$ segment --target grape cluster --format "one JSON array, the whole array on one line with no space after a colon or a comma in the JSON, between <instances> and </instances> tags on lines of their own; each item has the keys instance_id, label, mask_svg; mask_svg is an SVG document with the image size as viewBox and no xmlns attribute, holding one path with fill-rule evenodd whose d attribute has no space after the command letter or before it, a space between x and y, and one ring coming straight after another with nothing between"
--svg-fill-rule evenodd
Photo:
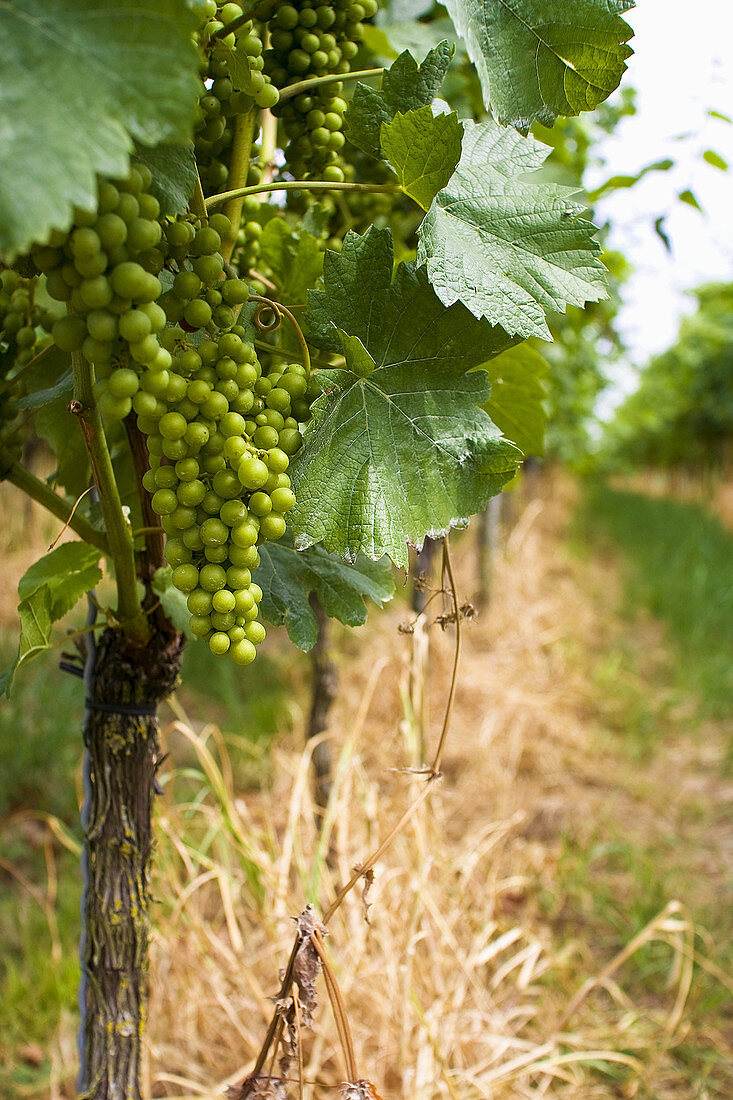
<instances>
[{"instance_id":1,"label":"grape cluster","mask_svg":"<svg viewBox=\"0 0 733 1100\"><path fill-rule=\"evenodd\" d=\"M141 390L133 400L140 428L147 436L151 467L142 480L168 537L164 555L173 569L173 584L186 594L192 632L206 639L213 654L229 654L237 664L250 664L266 631L257 618L262 592L251 576L259 563L258 543L280 539L286 530L285 515L296 503L287 472L291 456L300 447L301 437L293 411L306 420L308 383L303 366L291 364L264 378L253 345L245 341L243 328L235 326L195 346L180 327L167 328L163 338L173 360L166 387L156 394Z\"/></svg>"},{"instance_id":2,"label":"grape cluster","mask_svg":"<svg viewBox=\"0 0 733 1100\"><path fill-rule=\"evenodd\" d=\"M363 35L363 20L371 17L377 12L378 0L332 0L331 4L317 0L303 0L298 4L278 2L270 21L270 48L265 55L266 69L275 85L282 90L289 85L314 77L335 76L334 82L317 86L283 102L275 112L283 121L284 132L288 142L285 152L287 167L298 179L316 175L332 182L344 182L343 168L339 164L339 153L344 144L343 121L346 103L340 96L343 88L338 76L349 72L351 62L358 52L358 43Z\"/></svg>"},{"instance_id":3,"label":"grape cluster","mask_svg":"<svg viewBox=\"0 0 733 1100\"><path fill-rule=\"evenodd\" d=\"M259 562L258 544L283 536L286 514L296 502L286 470L302 439L298 425L309 417L309 382L301 365L292 363L264 378L253 346L236 320L250 290L240 278L226 278L219 248L232 227L225 215L215 213L205 225L192 215L161 221L157 201L149 194L150 174L144 167L135 167L125 180L99 182L97 213L78 213L68 234L54 234L48 244L31 252L53 298L67 303L70 312L52 325L53 340L64 350L81 353L94 368L96 400L104 418L118 420L134 412L140 431L146 436L150 467L142 480L168 537L165 552L176 586L187 595L193 632L207 640L213 654L229 653L238 664L249 664L266 632L257 617L261 591L251 578Z\"/></svg>"},{"instance_id":4,"label":"grape cluster","mask_svg":"<svg viewBox=\"0 0 733 1100\"><path fill-rule=\"evenodd\" d=\"M23 278L16 270L0 265L0 349L9 353L8 357L15 367L23 367L31 360L44 341L44 336L38 332L38 328L49 333L56 317L50 311L39 307L36 295L36 278Z\"/></svg>"},{"instance_id":5,"label":"grape cluster","mask_svg":"<svg viewBox=\"0 0 733 1100\"><path fill-rule=\"evenodd\" d=\"M199 102L199 115L194 138L196 157L205 194L213 194L226 189L229 172L229 156L234 134L234 120L237 115L245 114L254 108L272 108L278 103L279 93L264 71L263 43L256 23L247 21L228 34L217 34L243 15L242 4L231 1L219 5L210 0L206 13L208 17L201 33L204 56L201 73L206 88ZM238 69L242 67L242 55L246 56L245 76L238 71L236 82L232 77L232 53L235 49L240 59ZM259 176L253 166L248 183L258 183Z\"/></svg>"}]
</instances>

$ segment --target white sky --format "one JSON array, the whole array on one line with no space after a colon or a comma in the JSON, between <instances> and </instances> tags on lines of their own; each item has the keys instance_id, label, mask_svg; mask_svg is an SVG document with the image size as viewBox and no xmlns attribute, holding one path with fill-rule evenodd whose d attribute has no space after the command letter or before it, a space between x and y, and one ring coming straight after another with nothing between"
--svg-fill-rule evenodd
<instances>
[{"instance_id":1,"label":"white sky","mask_svg":"<svg viewBox=\"0 0 733 1100\"><path fill-rule=\"evenodd\" d=\"M635 272L626 284L620 326L629 347L629 364L642 365L650 354L663 350L675 339L680 316L693 308L685 290L710 280L733 280L733 125L708 117L711 109L733 117L733 0L638 0L638 7L624 16L635 29L634 52L623 84L637 89L637 115L623 120L600 150L606 161L605 169L588 173L587 186L592 189L610 175L632 174L647 164L668 157L677 163L669 172L652 173L631 189L619 191L597 203L596 221L612 223L609 246L618 248L633 264ZM728 162L732 170L726 173L702 161L703 151L713 149ZM634 372L628 368L620 370L614 404L624 391L634 387ZM654 220L664 214L665 230L673 246L669 254L654 230ZM704 213L679 202L676 195L687 188L693 191Z\"/></svg>"}]
</instances>

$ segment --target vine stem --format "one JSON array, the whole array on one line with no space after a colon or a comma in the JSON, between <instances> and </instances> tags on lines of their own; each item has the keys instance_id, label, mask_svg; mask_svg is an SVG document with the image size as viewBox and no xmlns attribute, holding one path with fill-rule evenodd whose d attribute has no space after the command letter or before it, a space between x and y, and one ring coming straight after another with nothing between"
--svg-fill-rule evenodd
<instances>
[{"instance_id":1,"label":"vine stem","mask_svg":"<svg viewBox=\"0 0 733 1100\"><path fill-rule=\"evenodd\" d=\"M346 1007L334 972L326 953L324 944L320 933L316 930L309 938L322 963L327 990L340 1039L344 1055L348 1081L356 1081L357 1077L356 1063ZM296 997L293 1002L298 1002Z\"/></svg>"},{"instance_id":2,"label":"vine stem","mask_svg":"<svg viewBox=\"0 0 733 1100\"><path fill-rule=\"evenodd\" d=\"M455 693L461 650L462 637L461 632L461 614L458 602L456 585L449 548L449 537L446 533L443 543L443 572L449 582L455 616L456 638L452 675L442 728L431 771L437 776L440 772L440 767L449 727Z\"/></svg>"},{"instance_id":3,"label":"vine stem","mask_svg":"<svg viewBox=\"0 0 733 1100\"><path fill-rule=\"evenodd\" d=\"M391 829L383 841L354 872L348 882L340 888L335 898L323 914L322 923L326 927L347 896L365 874L370 871L417 812L435 788L435 781L441 778L439 767L445 747L455 693L461 649L460 614L454 575L448 547L444 542L443 568L449 582L456 625L456 641L451 680L439 742L432 765L428 768L414 773L425 776L426 782L422 789ZM273 1042L277 1044L282 1017L276 1010L272 1017L252 1074L248 1080L254 1079L261 1071ZM281 984L277 1000L281 1001L290 994L293 978L295 959L303 937L297 935ZM330 999L336 996L327 978ZM346 1037L342 1036L345 1054L348 1049ZM347 1055L347 1062L353 1062L353 1046L351 1055ZM337 1018L337 1025L341 1036L341 1029Z\"/></svg>"},{"instance_id":4,"label":"vine stem","mask_svg":"<svg viewBox=\"0 0 733 1100\"><path fill-rule=\"evenodd\" d=\"M382 66L363 70L358 70L344 74L340 74L336 77L330 75L309 78L280 90L280 103L299 94L308 89L336 82L342 82L381 76L385 71Z\"/></svg>"},{"instance_id":5,"label":"vine stem","mask_svg":"<svg viewBox=\"0 0 733 1100\"><path fill-rule=\"evenodd\" d=\"M74 382L74 395L68 410L78 418L84 437L105 523L110 554L115 566L118 596L118 613L126 634L134 641L145 642L149 634L149 626L143 611L138 592L133 538L131 528L124 514L110 454L99 411L94 401L91 366L87 364L80 352L72 352L72 367Z\"/></svg>"},{"instance_id":6,"label":"vine stem","mask_svg":"<svg viewBox=\"0 0 733 1100\"><path fill-rule=\"evenodd\" d=\"M246 180L249 168L252 144L254 136L256 111L253 109L245 114L237 117L232 148L229 177L235 184L235 188L226 200L225 213L231 223L231 234L222 241L221 254L225 262L230 262L236 245L246 187L242 189L239 185ZM205 203L207 210L210 204L207 200Z\"/></svg>"},{"instance_id":7,"label":"vine stem","mask_svg":"<svg viewBox=\"0 0 733 1100\"><path fill-rule=\"evenodd\" d=\"M72 507L47 485L24 468L18 462L14 462L3 478L13 484L68 526L85 541L96 547L105 555L110 555L110 548L103 534L97 530L83 517L72 513Z\"/></svg>"},{"instance_id":8,"label":"vine stem","mask_svg":"<svg viewBox=\"0 0 733 1100\"><path fill-rule=\"evenodd\" d=\"M375 193L402 194L401 188L395 185L383 185L360 183L321 181L306 181L295 180L264 184L259 184L241 188L211 196L205 200L207 209L225 202L239 198L243 198L253 195L279 191L337 191Z\"/></svg>"}]
</instances>

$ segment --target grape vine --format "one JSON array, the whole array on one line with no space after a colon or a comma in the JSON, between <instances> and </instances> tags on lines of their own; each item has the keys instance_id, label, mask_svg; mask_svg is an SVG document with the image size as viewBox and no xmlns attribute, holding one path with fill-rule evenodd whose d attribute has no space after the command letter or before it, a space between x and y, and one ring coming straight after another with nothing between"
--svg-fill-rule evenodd
<instances>
[{"instance_id":1,"label":"grape vine","mask_svg":"<svg viewBox=\"0 0 733 1100\"><path fill-rule=\"evenodd\" d=\"M569 0L445 0L459 45L438 39L431 4L417 5L414 49L394 51L378 0L154 0L108 4L102 21L97 0L24 0L0 8L0 110L5 120L0 162L0 472L80 536L51 552L20 581L18 656L1 681L6 693L18 667L54 649L54 625L99 583L103 557L116 586L116 606L99 606L87 625L85 739L92 761L85 844L94 886L85 895L88 977L82 1015L83 1095L99 1100L125 1093L136 1100L145 1004L150 816L158 758L156 708L177 681L185 631L241 666L252 663L269 623L284 623L296 645L311 647L318 632L312 602L350 626L365 621L365 596L382 603L394 589L384 557L404 568L411 545L466 523L515 475L528 425L542 420L542 357L514 347L526 338L550 336L545 313L602 298L605 279L592 229L571 191L536 174L545 152L527 133L530 125L592 108L619 83L628 53L627 0L587 0L582 27ZM56 457L47 481L28 469L21 454L31 426ZM120 900L112 922L98 904L106 897ZM437 778L446 728L429 779ZM348 1095L369 1096L358 1078ZM283 1023L276 1015L264 1051Z\"/></svg>"}]
</instances>

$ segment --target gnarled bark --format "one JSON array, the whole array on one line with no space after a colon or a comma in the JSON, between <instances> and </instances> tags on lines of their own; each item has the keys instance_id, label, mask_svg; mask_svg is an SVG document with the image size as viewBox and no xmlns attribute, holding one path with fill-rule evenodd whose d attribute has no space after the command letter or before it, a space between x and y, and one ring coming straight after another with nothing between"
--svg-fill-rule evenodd
<instances>
[{"instance_id":1,"label":"gnarled bark","mask_svg":"<svg viewBox=\"0 0 733 1100\"><path fill-rule=\"evenodd\" d=\"M87 879L83 904L84 934L81 950L83 973L80 1094L99 1100L139 1100L142 1039L146 1018L149 923L149 871L152 846L151 815L159 757L157 707L177 682L183 650L183 635L155 630L145 648L132 646L121 630L106 630L97 645L85 731L88 756L89 789L84 824Z\"/></svg>"}]
</instances>

